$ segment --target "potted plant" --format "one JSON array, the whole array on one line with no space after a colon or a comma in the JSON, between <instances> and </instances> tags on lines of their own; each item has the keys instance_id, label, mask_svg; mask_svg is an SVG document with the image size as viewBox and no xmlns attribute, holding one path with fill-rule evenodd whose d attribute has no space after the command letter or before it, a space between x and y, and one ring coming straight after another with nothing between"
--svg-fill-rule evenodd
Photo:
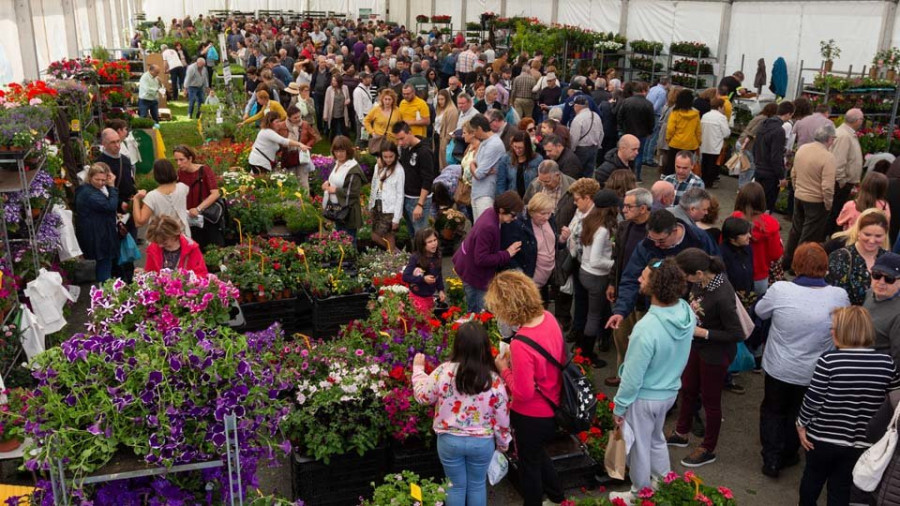
<instances>
[{"instance_id":1,"label":"potted plant","mask_svg":"<svg viewBox=\"0 0 900 506\"><path fill-rule=\"evenodd\" d=\"M429 17L421 14L416 16L416 22L419 23L428 23L429 21Z\"/></svg>"},{"instance_id":2,"label":"potted plant","mask_svg":"<svg viewBox=\"0 0 900 506\"><path fill-rule=\"evenodd\" d=\"M841 51L834 39L831 39L820 41L820 53L824 60L824 72L831 72L833 65L833 60L840 57Z\"/></svg>"},{"instance_id":3,"label":"potted plant","mask_svg":"<svg viewBox=\"0 0 900 506\"><path fill-rule=\"evenodd\" d=\"M366 500L361 503L362 506L395 505L399 506L403 505L410 506L417 504L431 505L442 504L446 501L446 491L450 486L449 482L436 483L432 480L423 478L413 472L404 470L398 474L391 474L384 477L384 484L376 487L371 500ZM410 491L412 485L418 485L421 496L411 496Z\"/></svg>"},{"instance_id":4,"label":"potted plant","mask_svg":"<svg viewBox=\"0 0 900 506\"><path fill-rule=\"evenodd\" d=\"M6 396L7 400L6 404L0 404L0 453L10 452L18 448L23 443L23 428L26 420L24 415L28 408L28 402L32 395L26 390L22 388L15 388L5 390L1 393Z\"/></svg>"},{"instance_id":5,"label":"potted plant","mask_svg":"<svg viewBox=\"0 0 900 506\"><path fill-rule=\"evenodd\" d=\"M462 213L454 209L447 209L439 215L435 225L437 230L439 230L442 237L446 240L453 240L457 234L462 232L466 219Z\"/></svg>"}]
</instances>

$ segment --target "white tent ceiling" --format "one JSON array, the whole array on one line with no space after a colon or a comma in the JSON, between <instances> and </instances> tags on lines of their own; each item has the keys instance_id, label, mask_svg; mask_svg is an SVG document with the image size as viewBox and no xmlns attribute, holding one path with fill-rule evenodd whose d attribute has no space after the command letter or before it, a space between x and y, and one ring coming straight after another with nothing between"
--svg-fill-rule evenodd
<instances>
[{"instance_id":1,"label":"white tent ceiling","mask_svg":"<svg viewBox=\"0 0 900 506\"><path fill-rule=\"evenodd\" d=\"M628 38L660 41L666 44L676 41L704 41L716 53L725 56L723 71L730 73L741 67L752 81L758 58L764 58L768 72L774 60L781 55L787 61L790 79L789 90L796 89L801 60L807 68L820 64L819 41L834 38L843 51L834 68L845 70L852 66L856 72L868 65L879 46L900 46L900 24L895 2L887 1L846 0L801 2L762 0L736 0L732 2L663 0L183 0L158 1L136 0L0 0L0 83L22 80L34 66L27 57L30 48L21 45L16 9L30 6L38 68L43 69L52 61L77 55L93 46L123 47L131 37L135 9L143 9L148 19L159 17L165 20L227 8L248 11L259 9L279 9L335 11L358 17L360 9L370 9L378 15L414 28L416 15L448 14L452 16L455 30L463 29L465 22L477 21L481 12L490 11L507 16L521 15L608 32L621 32L625 15L624 33ZM69 29L76 32L76 37L67 37Z\"/></svg>"}]
</instances>

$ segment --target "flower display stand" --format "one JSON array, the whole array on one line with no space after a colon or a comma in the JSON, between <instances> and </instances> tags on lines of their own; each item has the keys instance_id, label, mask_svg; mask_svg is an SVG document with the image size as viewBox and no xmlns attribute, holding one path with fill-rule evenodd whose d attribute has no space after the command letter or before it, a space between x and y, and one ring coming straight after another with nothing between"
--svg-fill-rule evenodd
<instances>
[{"instance_id":1,"label":"flower display stand","mask_svg":"<svg viewBox=\"0 0 900 506\"><path fill-rule=\"evenodd\" d=\"M432 437L428 446L422 441L418 439L410 439L405 442L391 441L390 472L396 473L406 470L411 471L424 478L444 479L444 471L437 452L437 441Z\"/></svg>"},{"instance_id":2,"label":"flower display stand","mask_svg":"<svg viewBox=\"0 0 900 506\"><path fill-rule=\"evenodd\" d=\"M357 294L333 296L323 299L313 298L312 325L315 338L331 338L336 336L341 325L345 325L353 320L366 318L368 314L367 306L371 295L367 292Z\"/></svg>"},{"instance_id":3,"label":"flower display stand","mask_svg":"<svg viewBox=\"0 0 900 506\"><path fill-rule=\"evenodd\" d=\"M584 451L576 438L568 435L561 435L546 445L546 449L550 456L564 490L577 489L583 487L592 488L597 485L596 471L597 463ZM521 479L517 460L511 459L508 475L514 487L521 493Z\"/></svg>"},{"instance_id":4,"label":"flower display stand","mask_svg":"<svg viewBox=\"0 0 900 506\"><path fill-rule=\"evenodd\" d=\"M299 330L297 309L299 304L298 300L302 298L306 299L306 293L301 293L294 297L262 302L248 303L241 304L240 307L246 323L237 330L243 332L264 330L277 321L281 323L286 336Z\"/></svg>"},{"instance_id":5,"label":"flower display stand","mask_svg":"<svg viewBox=\"0 0 900 506\"><path fill-rule=\"evenodd\" d=\"M387 447L383 445L368 452L362 456L355 453L333 456L328 464L297 454L291 459L292 467L293 499L301 499L307 504L319 506L354 506L359 504L359 498L371 495L373 481L377 484L384 478L388 468L389 455Z\"/></svg>"}]
</instances>

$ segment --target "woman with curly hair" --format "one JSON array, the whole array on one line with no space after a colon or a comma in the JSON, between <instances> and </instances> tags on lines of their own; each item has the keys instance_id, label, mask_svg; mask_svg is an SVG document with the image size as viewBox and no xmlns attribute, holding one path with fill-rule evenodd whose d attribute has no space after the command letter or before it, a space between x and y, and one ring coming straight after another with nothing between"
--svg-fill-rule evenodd
<instances>
[{"instance_id":1,"label":"woman with curly hair","mask_svg":"<svg viewBox=\"0 0 900 506\"><path fill-rule=\"evenodd\" d=\"M510 421L515 437L520 465L521 492L526 506L538 506L542 504L544 493L553 503L561 503L565 498L559 477L543 445L556 435L553 404L558 405L561 394L562 380L560 370L535 349L540 348L561 363L566 363L567 354L560 326L551 313L545 310L537 287L531 278L519 271L505 271L496 275L489 285L485 298L486 305L503 324L519 328L510 345L510 354L497 357L496 365L511 394Z\"/></svg>"},{"instance_id":2,"label":"woman with curly hair","mask_svg":"<svg viewBox=\"0 0 900 506\"><path fill-rule=\"evenodd\" d=\"M646 316L637 322L632 332L624 361L620 369L621 382L614 400L614 420L619 427L627 421L634 434L635 440L628 456L629 474L632 484L631 491L609 494L610 501L619 498L630 504L637 498L637 492L652 485L650 476L665 476L671 469L663 428L667 411L673 406L680 387L680 379L689 357L697 320L690 306L681 297L686 287L686 277L673 257L662 260L651 260L639 277L640 292L651 298L651 305Z\"/></svg>"}]
</instances>

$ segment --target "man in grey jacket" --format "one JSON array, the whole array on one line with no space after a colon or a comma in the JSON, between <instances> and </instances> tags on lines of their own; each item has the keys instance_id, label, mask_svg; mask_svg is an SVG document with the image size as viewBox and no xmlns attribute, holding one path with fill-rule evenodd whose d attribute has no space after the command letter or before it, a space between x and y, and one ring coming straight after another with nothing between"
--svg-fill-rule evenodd
<instances>
[{"instance_id":1,"label":"man in grey jacket","mask_svg":"<svg viewBox=\"0 0 900 506\"><path fill-rule=\"evenodd\" d=\"M194 118L193 113L196 107L197 117L199 118L200 114L200 110L205 98L208 87L208 72L205 59L201 57L197 59L195 63L190 64L187 69L184 83L188 93L188 112L189 118Z\"/></svg>"}]
</instances>

